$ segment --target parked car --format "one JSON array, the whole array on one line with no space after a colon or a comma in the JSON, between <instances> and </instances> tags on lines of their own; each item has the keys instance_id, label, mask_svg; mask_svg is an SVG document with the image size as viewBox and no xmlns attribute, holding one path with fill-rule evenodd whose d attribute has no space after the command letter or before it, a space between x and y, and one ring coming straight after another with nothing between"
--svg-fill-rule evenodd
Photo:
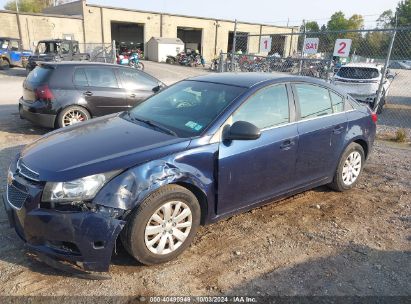
<instances>
[{"instance_id":1,"label":"parked car","mask_svg":"<svg viewBox=\"0 0 411 304\"><path fill-rule=\"evenodd\" d=\"M92 118L130 109L161 89L165 86L161 81L141 71L128 67L110 64L83 62L64 62L60 63L42 63L29 74L23 84L23 95L19 101L19 110L20 116L38 125L49 128L64 127Z\"/></svg>"},{"instance_id":2,"label":"parked car","mask_svg":"<svg viewBox=\"0 0 411 304\"><path fill-rule=\"evenodd\" d=\"M378 105L378 109L375 109L378 89L381 82L383 69L381 65L370 63L349 63L340 68L333 78L332 83L350 95L358 101L368 104L371 108L376 110L377 114L382 112L385 101L393 76L388 73L384 76L381 99Z\"/></svg>"},{"instance_id":3,"label":"parked car","mask_svg":"<svg viewBox=\"0 0 411 304\"><path fill-rule=\"evenodd\" d=\"M42 40L38 42L36 49L34 54L28 58L28 63L26 68L28 73L36 67L39 62L50 62L73 61L89 61L91 56L87 53L80 53L80 50L78 42L74 40L56 39L50 40Z\"/></svg>"},{"instance_id":4,"label":"parked car","mask_svg":"<svg viewBox=\"0 0 411 304\"><path fill-rule=\"evenodd\" d=\"M119 235L127 251L142 264L162 263L175 258L187 248L193 239L200 224L206 224L321 185L328 185L338 191L350 190L357 183L367 158L371 152L376 130L376 116L366 105L361 105L334 86L313 78L277 75L265 73L224 73L205 75L182 81L156 94L129 111L99 118L50 133L24 148L11 164L8 173L7 196L3 199L10 222L29 248L44 260L66 261L86 271L107 271L116 241Z\"/></svg>"},{"instance_id":5,"label":"parked car","mask_svg":"<svg viewBox=\"0 0 411 304\"><path fill-rule=\"evenodd\" d=\"M11 38L7 37L0 37L0 69L8 69L11 67L21 67L25 68L28 61L28 57L33 53L29 50L23 50L20 39Z\"/></svg>"},{"instance_id":6,"label":"parked car","mask_svg":"<svg viewBox=\"0 0 411 304\"><path fill-rule=\"evenodd\" d=\"M388 67L392 69L400 69L411 70L411 65L409 65L403 62L397 61L393 61L395 62L391 62Z\"/></svg>"}]
</instances>

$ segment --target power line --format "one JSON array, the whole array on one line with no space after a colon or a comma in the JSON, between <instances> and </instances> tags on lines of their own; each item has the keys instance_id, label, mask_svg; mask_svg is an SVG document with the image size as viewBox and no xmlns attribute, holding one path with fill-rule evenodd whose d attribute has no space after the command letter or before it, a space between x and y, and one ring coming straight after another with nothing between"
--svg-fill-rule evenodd
<instances>
[{"instance_id":1,"label":"power line","mask_svg":"<svg viewBox=\"0 0 411 304\"><path fill-rule=\"evenodd\" d=\"M302 22L302 19L296 19L292 20L284 20L266 21L262 23L269 23L267 24L276 23L286 23L287 21L290 22ZM307 19L307 21L320 21L329 20L332 18L330 17L326 18ZM379 16L382 14L372 14L366 15L356 14L364 17L372 17Z\"/></svg>"}]
</instances>

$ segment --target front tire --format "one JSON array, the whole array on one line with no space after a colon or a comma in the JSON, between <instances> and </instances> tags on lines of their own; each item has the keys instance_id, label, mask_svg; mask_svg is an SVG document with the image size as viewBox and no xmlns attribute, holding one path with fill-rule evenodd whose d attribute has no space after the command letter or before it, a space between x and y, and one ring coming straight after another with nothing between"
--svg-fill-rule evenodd
<instances>
[{"instance_id":1,"label":"front tire","mask_svg":"<svg viewBox=\"0 0 411 304\"><path fill-rule=\"evenodd\" d=\"M0 69L5 70L9 70L11 66L10 65L9 61L5 59L0 59Z\"/></svg>"},{"instance_id":2,"label":"front tire","mask_svg":"<svg viewBox=\"0 0 411 304\"><path fill-rule=\"evenodd\" d=\"M138 261L145 265L149 265L167 262L175 258L183 252L191 243L196 233L200 223L201 213L200 206L194 194L185 188L177 185L167 185L153 193L137 208L130 215L128 221L121 235L122 242L127 251Z\"/></svg>"},{"instance_id":3,"label":"front tire","mask_svg":"<svg viewBox=\"0 0 411 304\"><path fill-rule=\"evenodd\" d=\"M360 144L354 143L350 143L341 157L335 174L332 183L328 186L335 190L340 192L348 190L353 188L357 183L360 176L361 175L365 160L365 155L364 150Z\"/></svg>"}]
</instances>

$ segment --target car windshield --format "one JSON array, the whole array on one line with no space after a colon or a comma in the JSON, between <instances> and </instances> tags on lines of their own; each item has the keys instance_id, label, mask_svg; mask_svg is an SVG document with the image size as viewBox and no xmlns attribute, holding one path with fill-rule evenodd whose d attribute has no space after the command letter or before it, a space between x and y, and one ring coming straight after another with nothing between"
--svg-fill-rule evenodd
<instances>
[{"instance_id":1,"label":"car windshield","mask_svg":"<svg viewBox=\"0 0 411 304\"><path fill-rule=\"evenodd\" d=\"M123 114L123 118L135 121L139 120L152 125L160 126L171 134L181 137L189 137L196 136L206 129L215 118L239 95L246 90L245 88L227 85L213 83L194 81L182 81L159 93L151 97L131 110Z\"/></svg>"},{"instance_id":2,"label":"car windshield","mask_svg":"<svg viewBox=\"0 0 411 304\"><path fill-rule=\"evenodd\" d=\"M378 78L379 74L378 69L374 68L356 67L341 67L337 74L337 76L342 77L340 78L359 79L369 79Z\"/></svg>"}]
</instances>

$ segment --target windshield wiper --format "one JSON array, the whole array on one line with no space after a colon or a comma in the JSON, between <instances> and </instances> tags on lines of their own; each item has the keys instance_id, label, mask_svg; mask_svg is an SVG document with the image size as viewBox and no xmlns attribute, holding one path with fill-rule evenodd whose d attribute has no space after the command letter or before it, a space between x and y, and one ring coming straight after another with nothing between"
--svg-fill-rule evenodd
<instances>
[{"instance_id":1,"label":"windshield wiper","mask_svg":"<svg viewBox=\"0 0 411 304\"><path fill-rule=\"evenodd\" d=\"M132 116L131 115L129 111L125 112L130 119L130 120L134 121L138 121L143 122L148 125L152 127L159 129L168 134L178 137L177 133L170 129L166 127L151 120L148 120Z\"/></svg>"}]
</instances>

